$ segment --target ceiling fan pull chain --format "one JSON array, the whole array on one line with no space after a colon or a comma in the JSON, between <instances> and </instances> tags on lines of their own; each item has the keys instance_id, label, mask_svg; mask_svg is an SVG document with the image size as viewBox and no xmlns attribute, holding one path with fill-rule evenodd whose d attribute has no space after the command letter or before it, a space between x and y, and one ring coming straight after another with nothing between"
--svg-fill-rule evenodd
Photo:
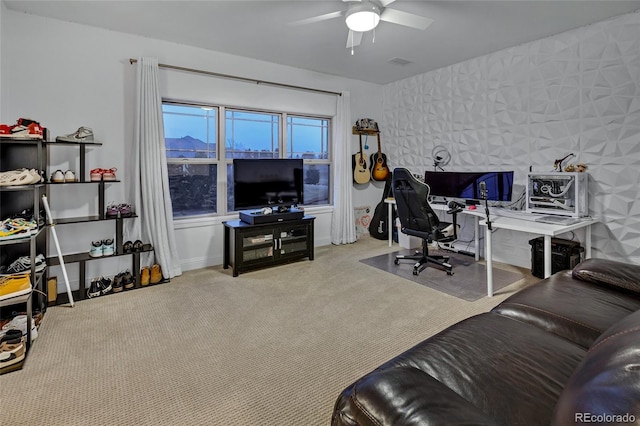
<instances>
[{"instance_id":1,"label":"ceiling fan pull chain","mask_svg":"<svg viewBox=\"0 0 640 426\"><path fill-rule=\"evenodd\" d=\"M373 36L372 43L375 43L375 27L373 30Z\"/></svg>"},{"instance_id":2,"label":"ceiling fan pull chain","mask_svg":"<svg viewBox=\"0 0 640 426\"><path fill-rule=\"evenodd\" d=\"M353 31L349 31L349 35L351 39L351 44L350 42L351 48L351 55L354 55L354 50L353 35Z\"/></svg>"}]
</instances>

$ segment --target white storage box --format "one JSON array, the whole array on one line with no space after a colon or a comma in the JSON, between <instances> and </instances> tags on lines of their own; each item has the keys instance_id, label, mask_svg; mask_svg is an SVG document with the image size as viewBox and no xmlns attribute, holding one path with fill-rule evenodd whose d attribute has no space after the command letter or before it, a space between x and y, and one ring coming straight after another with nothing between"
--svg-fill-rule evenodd
<instances>
[{"instance_id":1,"label":"white storage box","mask_svg":"<svg viewBox=\"0 0 640 426\"><path fill-rule=\"evenodd\" d=\"M422 248L422 241L419 237L410 236L401 232L401 227L400 223L398 219L396 219L396 224L398 235L398 240L400 247L407 249Z\"/></svg>"}]
</instances>

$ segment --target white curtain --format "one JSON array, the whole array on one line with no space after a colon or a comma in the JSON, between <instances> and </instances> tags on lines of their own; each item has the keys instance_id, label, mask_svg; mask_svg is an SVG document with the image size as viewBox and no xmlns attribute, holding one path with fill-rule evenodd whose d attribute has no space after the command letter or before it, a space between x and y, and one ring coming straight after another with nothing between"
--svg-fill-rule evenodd
<instances>
[{"instance_id":1,"label":"white curtain","mask_svg":"<svg viewBox=\"0 0 640 426\"><path fill-rule=\"evenodd\" d=\"M134 208L139 217L134 222L129 239L136 239L137 234L144 243L149 242L153 245L156 264L160 265L164 278L172 278L182 273L174 234L172 208L168 182L168 174L166 160L161 96L159 86L159 73L158 60L154 58L138 58L137 67L136 89L135 130L132 150L133 190L135 201Z\"/></svg>"},{"instance_id":2,"label":"white curtain","mask_svg":"<svg viewBox=\"0 0 640 426\"><path fill-rule=\"evenodd\" d=\"M356 242L356 234L352 195L353 178L352 174L350 142L351 136L350 97L350 92L342 92L342 96L337 96L337 112L333 128L334 178L333 184L334 204L331 227L331 243L336 244L344 244Z\"/></svg>"}]
</instances>

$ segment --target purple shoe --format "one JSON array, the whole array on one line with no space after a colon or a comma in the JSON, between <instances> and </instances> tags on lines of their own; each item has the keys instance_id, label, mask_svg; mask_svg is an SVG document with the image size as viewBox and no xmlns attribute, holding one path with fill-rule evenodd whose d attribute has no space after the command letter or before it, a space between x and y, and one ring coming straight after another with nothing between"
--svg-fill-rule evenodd
<instances>
[{"instance_id":1,"label":"purple shoe","mask_svg":"<svg viewBox=\"0 0 640 426\"><path fill-rule=\"evenodd\" d=\"M106 217L109 218L117 218L120 211L119 210L119 206L118 206L114 204L111 204L107 206L106 213Z\"/></svg>"},{"instance_id":2,"label":"purple shoe","mask_svg":"<svg viewBox=\"0 0 640 426\"><path fill-rule=\"evenodd\" d=\"M122 203L124 204L121 204L117 207L120 214L120 217L131 217L133 213L131 205L127 203Z\"/></svg>"}]
</instances>

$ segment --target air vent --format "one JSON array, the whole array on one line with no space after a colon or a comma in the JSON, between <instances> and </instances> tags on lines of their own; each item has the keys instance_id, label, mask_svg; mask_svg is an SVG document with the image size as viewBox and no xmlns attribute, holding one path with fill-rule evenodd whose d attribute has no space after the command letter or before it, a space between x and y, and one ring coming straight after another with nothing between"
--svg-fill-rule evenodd
<instances>
[{"instance_id":1,"label":"air vent","mask_svg":"<svg viewBox=\"0 0 640 426\"><path fill-rule=\"evenodd\" d=\"M411 61L404 59L396 57L397 58L393 58L388 61L389 63L401 66L404 66L408 64L413 63Z\"/></svg>"}]
</instances>

